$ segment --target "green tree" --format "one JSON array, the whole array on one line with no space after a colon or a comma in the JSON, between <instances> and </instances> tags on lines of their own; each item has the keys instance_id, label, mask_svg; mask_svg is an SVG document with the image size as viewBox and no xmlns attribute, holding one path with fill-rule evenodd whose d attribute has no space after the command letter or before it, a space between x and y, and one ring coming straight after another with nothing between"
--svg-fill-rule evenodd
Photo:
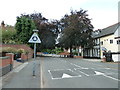
<instances>
[{"instance_id":1,"label":"green tree","mask_svg":"<svg viewBox=\"0 0 120 90\"><path fill-rule=\"evenodd\" d=\"M86 47L92 47L92 40L91 33L93 30L93 24L92 26L91 21L88 17L88 14L85 13L88 12L81 9L80 11L71 11L71 14L69 15L66 14L61 20L62 28L63 29L61 35L60 40L59 38L59 43L62 47L66 48L70 48L70 54L72 58L72 48L75 47L79 46Z\"/></svg>"},{"instance_id":2,"label":"green tree","mask_svg":"<svg viewBox=\"0 0 120 90\"><path fill-rule=\"evenodd\" d=\"M15 28L17 31L16 32L16 36L17 40L23 43L23 44L27 44L28 42L28 41L32 35L33 33L33 29L37 28L35 26L35 24L31 18L24 16L26 15L22 15L18 17L17 16L17 21L15 27Z\"/></svg>"},{"instance_id":3,"label":"green tree","mask_svg":"<svg viewBox=\"0 0 120 90\"><path fill-rule=\"evenodd\" d=\"M37 46L38 50L45 49L51 49L55 48L56 41L59 31L59 26L58 28L59 24L59 21L55 20L49 22L48 19L47 19L40 14L42 13L35 13L31 14L26 16L28 16L33 20L35 24L37 29L39 30L38 34L41 40L41 44L38 44Z\"/></svg>"},{"instance_id":4,"label":"green tree","mask_svg":"<svg viewBox=\"0 0 120 90\"><path fill-rule=\"evenodd\" d=\"M2 43L7 44L12 44L16 43L14 37L16 35L16 31L14 27L9 25L5 26L2 30L1 28L2 35L1 33L2 37Z\"/></svg>"}]
</instances>

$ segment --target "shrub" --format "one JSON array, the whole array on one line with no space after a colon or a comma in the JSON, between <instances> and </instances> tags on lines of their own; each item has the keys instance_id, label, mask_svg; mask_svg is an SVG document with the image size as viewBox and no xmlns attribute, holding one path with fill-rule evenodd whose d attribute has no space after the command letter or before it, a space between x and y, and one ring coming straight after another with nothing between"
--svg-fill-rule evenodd
<instances>
[{"instance_id":1,"label":"shrub","mask_svg":"<svg viewBox=\"0 0 120 90\"><path fill-rule=\"evenodd\" d=\"M11 53L17 53L17 49L16 48L8 47L3 47L2 50L2 52Z\"/></svg>"},{"instance_id":2,"label":"shrub","mask_svg":"<svg viewBox=\"0 0 120 90\"><path fill-rule=\"evenodd\" d=\"M50 54L58 54L64 51L60 48L56 48L54 49L43 49L42 52L46 52Z\"/></svg>"},{"instance_id":3,"label":"shrub","mask_svg":"<svg viewBox=\"0 0 120 90\"><path fill-rule=\"evenodd\" d=\"M17 52L18 53L25 53L25 50L21 48L22 49L18 49Z\"/></svg>"},{"instance_id":4,"label":"shrub","mask_svg":"<svg viewBox=\"0 0 120 90\"><path fill-rule=\"evenodd\" d=\"M14 37L16 34L16 29L15 31L14 27L7 26L4 31L3 29L2 32L2 42L6 44L7 43L12 44L10 43L14 44L15 42L15 38Z\"/></svg>"}]
</instances>

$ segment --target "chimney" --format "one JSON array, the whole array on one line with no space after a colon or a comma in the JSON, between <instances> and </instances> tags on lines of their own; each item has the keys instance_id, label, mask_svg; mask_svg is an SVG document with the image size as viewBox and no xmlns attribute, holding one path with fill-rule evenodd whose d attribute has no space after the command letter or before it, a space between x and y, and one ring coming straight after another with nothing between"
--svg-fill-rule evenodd
<instances>
[{"instance_id":1,"label":"chimney","mask_svg":"<svg viewBox=\"0 0 120 90\"><path fill-rule=\"evenodd\" d=\"M2 21L1 24L1 28L4 29L5 27L4 21Z\"/></svg>"}]
</instances>

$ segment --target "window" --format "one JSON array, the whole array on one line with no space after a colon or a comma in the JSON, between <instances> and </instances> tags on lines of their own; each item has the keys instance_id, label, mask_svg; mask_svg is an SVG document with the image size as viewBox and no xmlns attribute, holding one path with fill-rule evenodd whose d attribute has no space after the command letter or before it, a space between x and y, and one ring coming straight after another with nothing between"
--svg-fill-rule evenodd
<instances>
[{"instance_id":1,"label":"window","mask_svg":"<svg viewBox=\"0 0 120 90\"><path fill-rule=\"evenodd\" d=\"M101 45L103 45L103 41L101 41Z\"/></svg>"},{"instance_id":2,"label":"window","mask_svg":"<svg viewBox=\"0 0 120 90\"><path fill-rule=\"evenodd\" d=\"M117 40L117 44L120 44L120 40Z\"/></svg>"},{"instance_id":3,"label":"window","mask_svg":"<svg viewBox=\"0 0 120 90\"><path fill-rule=\"evenodd\" d=\"M110 40L110 44L114 43L113 42L113 40Z\"/></svg>"}]
</instances>

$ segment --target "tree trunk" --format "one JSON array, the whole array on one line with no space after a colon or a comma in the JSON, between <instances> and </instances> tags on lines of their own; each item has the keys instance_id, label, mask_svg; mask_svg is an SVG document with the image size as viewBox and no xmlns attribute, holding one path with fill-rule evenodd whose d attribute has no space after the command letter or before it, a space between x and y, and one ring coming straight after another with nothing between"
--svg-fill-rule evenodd
<instances>
[{"instance_id":1,"label":"tree trunk","mask_svg":"<svg viewBox=\"0 0 120 90\"><path fill-rule=\"evenodd\" d=\"M79 45L78 48L78 56L80 56L79 49Z\"/></svg>"},{"instance_id":2,"label":"tree trunk","mask_svg":"<svg viewBox=\"0 0 120 90\"><path fill-rule=\"evenodd\" d=\"M70 58L73 58L72 47L71 45L70 48Z\"/></svg>"}]
</instances>

